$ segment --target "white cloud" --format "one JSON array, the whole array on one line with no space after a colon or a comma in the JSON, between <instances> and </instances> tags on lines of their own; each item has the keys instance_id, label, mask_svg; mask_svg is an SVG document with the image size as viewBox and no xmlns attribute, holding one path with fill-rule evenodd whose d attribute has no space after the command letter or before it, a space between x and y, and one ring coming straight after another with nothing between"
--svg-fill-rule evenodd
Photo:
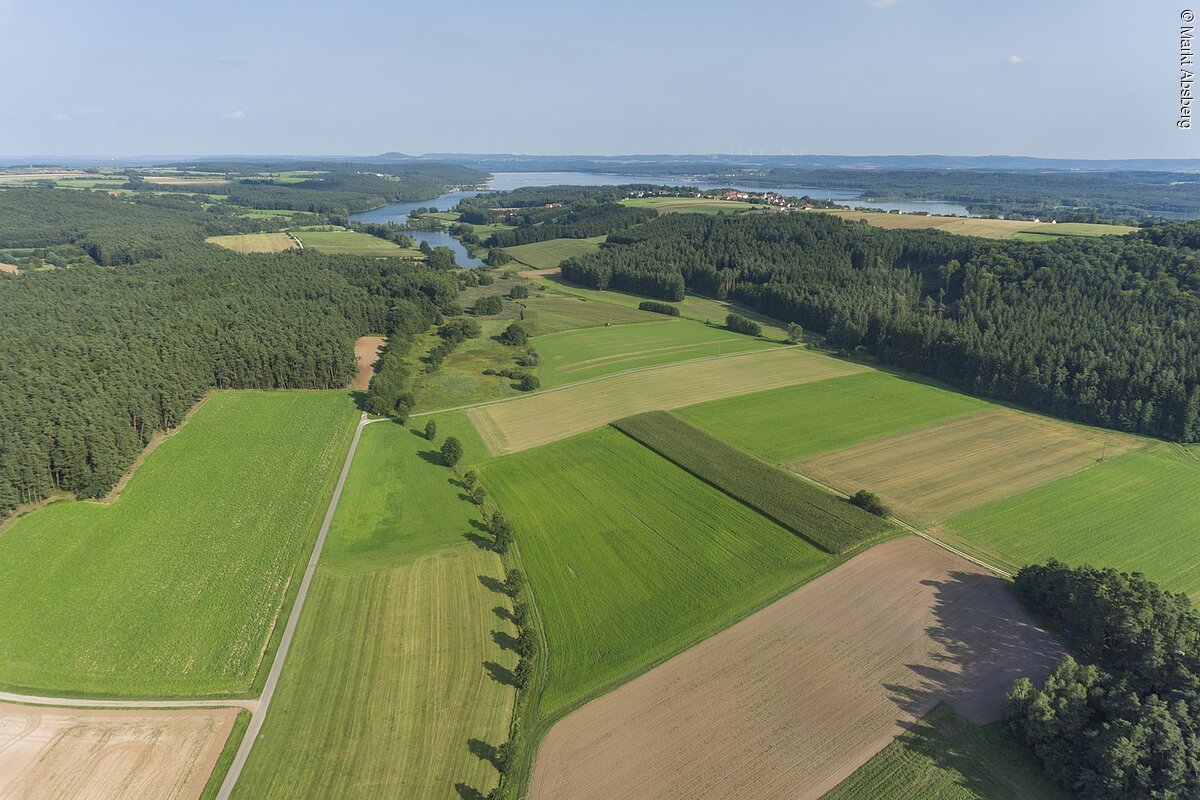
<instances>
[{"instance_id":1,"label":"white cloud","mask_svg":"<svg viewBox=\"0 0 1200 800\"><path fill-rule=\"evenodd\" d=\"M1009 64L1020 64L1024 63L1024 58L1018 55L1013 54L1009 56L1007 60Z\"/></svg>"},{"instance_id":2,"label":"white cloud","mask_svg":"<svg viewBox=\"0 0 1200 800\"><path fill-rule=\"evenodd\" d=\"M236 110L222 115L223 119L238 120L245 120L249 118L249 116L244 110Z\"/></svg>"},{"instance_id":3,"label":"white cloud","mask_svg":"<svg viewBox=\"0 0 1200 800\"><path fill-rule=\"evenodd\" d=\"M887 9L898 4L900 0L871 0L871 4L875 7L881 9Z\"/></svg>"},{"instance_id":4,"label":"white cloud","mask_svg":"<svg viewBox=\"0 0 1200 800\"><path fill-rule=\"evenodd\" d=\"M50 119L56 121L68 121L72 118L70 115L65 113L59 112L51 115Z\"/></svg>"}]
</instances>

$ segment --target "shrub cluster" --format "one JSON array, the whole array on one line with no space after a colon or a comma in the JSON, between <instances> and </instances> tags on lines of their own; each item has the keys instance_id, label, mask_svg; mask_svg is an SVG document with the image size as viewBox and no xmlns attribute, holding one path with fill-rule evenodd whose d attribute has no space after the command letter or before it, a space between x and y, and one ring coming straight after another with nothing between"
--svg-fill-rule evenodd
<instances>
[{"instance_id":1,"label":"shrub cluster","mask_svg":"<svg viewBox=\"0 0 1200 800\"><path fill-rule=\"evenodd\" d=\"M678 307L669 303L654 301L641 301L638 306L640 310L672 316L679 316L680 312Z\"/></svg>"},{"instance_id":2,"label":"shrub cluster","mask_svg":"<svg viewBox=\"0 0 1200 800\"><path fill-rule=\"evenodd\" d=\"M889 514L889 509L876 494L865 489L860 489L854 495L849 498L849 502L870 513L880 517L885 517Z\"/></svg>"},{"instance_id":3,"label":"shrub cluster","mask_svg":"<svg viewBox=\"0 0 1200 800\"><path fill-rule=\"evenodd\" d=\"M734 332L746 334L752 336L759 336L761 333L761 327L757 322L736 313L729 313L726 318L726 327L730 330Z\"/></svg>"}]
</instances>

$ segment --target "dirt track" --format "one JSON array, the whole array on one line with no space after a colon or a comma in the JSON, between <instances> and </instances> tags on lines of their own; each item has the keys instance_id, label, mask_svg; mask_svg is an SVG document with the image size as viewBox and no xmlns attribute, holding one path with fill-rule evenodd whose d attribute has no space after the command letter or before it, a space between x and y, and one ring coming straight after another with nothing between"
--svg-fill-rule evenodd
<instances>
[{"instance_id":1,"label":"dirt track","mask_svg":"<svg viewBox=\"0 0 1200 800\"><path fill-rule=\"evenodd\" d=\"M386 343L386 338L378 336L362 336L355 342L355 353L357 360L357 373L355 379L350 388L354 390L364 391L368 389L370 381L374 374L374 367Z\"/></svg>"},{"instance_id":2,"label":"dirt track","mask_svg":"<svg viewBox=\"0 0 1200 800\"><path fill-rule=\"evenodd\" d=\"M544 739L535 768L529 800L696 798L818 798L882 748L908 724L944 699L975 723L996 720L1011 681L1022 674L1041 678L1061 653L1057 645L1025 617L1002 582L922 539L907 537L874 548L729 629L566 717Z\"/></svg>"},{"instance_id":3,"label":"dirt track","mask_svg":"<svg viewBox=\"0 0 1200 800\"><path fill-rule=\"evenodd\" d=\"M46 708L0 704L0 798L55 798L195 798L200 796L233 726L238 709L145 710L139 711Z\"/></svg>"}]
</instances>

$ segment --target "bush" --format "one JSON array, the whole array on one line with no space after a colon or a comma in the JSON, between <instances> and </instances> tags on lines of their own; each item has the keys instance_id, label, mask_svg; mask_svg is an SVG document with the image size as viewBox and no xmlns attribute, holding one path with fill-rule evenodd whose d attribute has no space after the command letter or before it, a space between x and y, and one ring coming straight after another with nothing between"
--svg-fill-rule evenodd
<instances>
[{"instance_id":1,"label":"bush","mask_svg":"<svg viewBox=\"0 0 1200 800\"><path fill-rule=\"evenodd\" d=\"M500 340L507 344L515 346L524 346L528 340L528 335L524 328L517 323L511 323L500 336Z\"/></svg>"},{"instance_id":2,"label":"bush","mask_svg":"<svg viewBox=\"0 0 1200 800\"><path fill-rule=\"evenodd\" d=\"M758 323L739 314L731 313L726 316L726 327L733 332L741 333L752 336L759 336L761 333L761 327Z\"/></svg>"},{"instance_id":3,"label":"bush","mask_svg":"<svg viewBox=\"0 0 1200 800\"><path fill-rule=\"evenodd\" d=\"M694 475L804 537L821 548L833 553L843 552L887 530L889 525L844 502L839 498L798 478L791 473L763 462L665 412L657 411L626 418L612 423L615 427Z\"/></svg>"},{"instance_id":4,"label":"bush","mask_svg":"<svg viewBox=\"0 0 1200 800\"><path fill-rule=\"evenodd\" d=\"M463 479L465 485L468 490L474 487L478 482L478 474L473 470L468 470Z\"/></svg>"},{"instance_id":5,"label":"bush","mask_svg":"<svg viewBox=\"0 0 1200 800\"><path fill-rule=\"evenodd\" d=\"M540 379L534 374L526 372L522 374L518 380L518 384L517 388L522 391L531 391L540 388Z\"/></svg>"},{"instance_id":6,"label":"bush","mask_svg":"<svg viewBox=\"0 0 1200 800\"><path fill-rule=\"evenodd\" d=\"M865 489L860 489L854 495L849 498L849 502L858 507L870 513L880 517L886 517L889 513L889 509L880 499L876 494Z\"/></svg>"},{"instance_id":7,"label":"bush","mask_svg":"<svg viewBox=\"0 0 1200 800\"><path fill-rule=\"evenodd\" d=\"M463 448L461 442L455 437L451 436L446 438L441 447L440 452L442 459L446 466L452 467L456 465L462 457L463 453Z\"/></svg>"},{"instance_id":8,"label":"bush","mask_svg":"<svg viewBox=\"0 0 1200 800\"><path fill-rule=\"evenodd\" d=\"M489 295L479 298L475 303L474 308L476 315L494 315L502 312L503 304L501 295Z\"/></svg>"},{"instance_id":9,"label":"bush","mask_svg":"<svg viewBox=\"0 0 1200 800\"><path fill-rule=\"evenodd\" d=\"M474 271L478 285L483 286L490 286L494 284L494 276L489 272L478 270Z\"/></svg>"},{"instance_id":10,"label":"bush","mask_svg":"<svg viewBox=\"0 0 1200 800\"><path fill-rule=\"evenodd\" d=\"M512 287L509 294L510 298L515 300L520 299L524 299L529 297L529 290L527 286L523 284L519 284Z\"/></svg>"},{"instance_id":11,"label":"bush","mask_svg":"<svg viewBox=\"0 0 1200 800\"><path fill-rule=\"evenodd\" d=\"M468 318L454 318L438 328L438 335L445 340L457 343L480 336L481 330L478 322Z\"/></svg>"},{"instance_id":12,"label":"bush","mask_svg":"<svg viewBox=\"0 0 1200 800\"><path fill-rule=\"evenodd\" d=\"M425 423L424 432L425 438L430 441L434 440L436 436L436 430L437 428L436 423L432 418Z\"/></svg>"},{"instance_id":13,"label":"bush","mask_svg":"<svg viewBox=\"0 0 1200 800\"><path fill-rule=\"evenodd\" d=\"M643 301L638 304L640 310L672 316L679 316L680 312L677 306L667 303L656 301Z\"/></svg>"},{"instance_id":14,"label":"bush","mask_svg":"<svg viewBox=\"0 0 1200 800\"><path fill-rule=\"evenodd\" d=\"M541 361L540 352L533 348L529 348L524 356L516 358L516 361L520 366L527 367L537 366Z\"/></svg>"},{"instance_id":15,"label":"bush","mask_svg":"<svg viewBox=\"0 0 1200 800\"><path fill-rule=\"evenodd\" d=\"M473 503L478 506L482 506L486 502L487 494L485 489L481 484L477 484L470 489L470 496Z\"/></svg>"}]
</instances>

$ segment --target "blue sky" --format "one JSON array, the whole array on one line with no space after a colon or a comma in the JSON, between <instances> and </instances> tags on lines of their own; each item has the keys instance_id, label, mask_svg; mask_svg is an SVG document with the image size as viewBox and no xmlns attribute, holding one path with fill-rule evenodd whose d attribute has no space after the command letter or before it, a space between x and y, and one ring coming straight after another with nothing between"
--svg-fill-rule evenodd
<instances>
[{"instance_id":1,"label":"blue sky","mask_svg":"<svg viewBox=\"0 0 1200 800\"><path fill-rule=\"evenodd\" d=\"M1177 129L1179 5L1158 0L968 2L964 0L815 0L587 2L254 2L104 2L0 0L5 71L0 92L0 155L98 155L246 153L367 154L383 152L668 153L1009 154L1055 157L1199 157L1200 131Z\"/></svg>"}]
</instances>

